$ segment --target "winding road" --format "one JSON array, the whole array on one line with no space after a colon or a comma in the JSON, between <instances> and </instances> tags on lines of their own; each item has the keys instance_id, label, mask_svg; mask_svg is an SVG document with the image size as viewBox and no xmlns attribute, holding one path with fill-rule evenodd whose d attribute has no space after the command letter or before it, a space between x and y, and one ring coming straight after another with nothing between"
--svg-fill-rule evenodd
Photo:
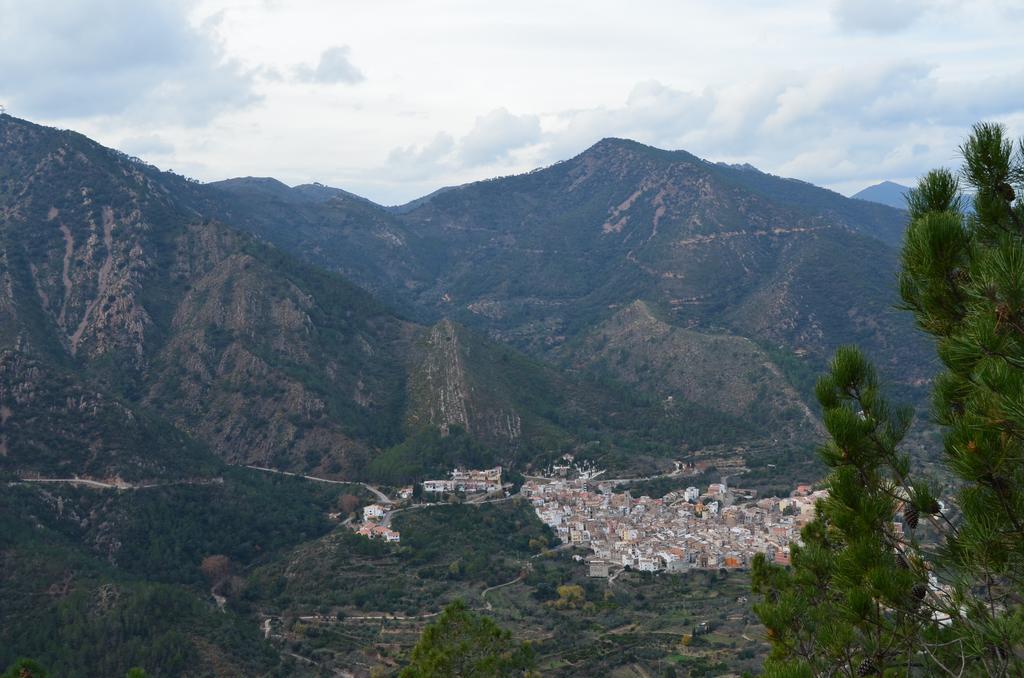
<instances>
[{"instance_id":1,"label":"winding road","mask_svg":"<svg viewBox=\"0 0 1024 678\"><path fill-rule=\"evenodd\" d=\"M343 481L324 478L253 465L245 465L245 468L256 470L263 472L296 477L318 482L341 485L361 485L375 495L379 502L385 504L391 504L395 502L376 487L367 483L359 481Z\"/></svg>"},{"instance_id":2,"label":"winding road","mask_svg":"<svg viewBox=\"0 0 1024 678\"><path fill-rule=\"evenodd\" d=\"M78 485L98 489L131 490L149 489L179 485L201 485L218 483L219 479L184 480L148 483L132 483L121 480L110 482L101 481L87 478L72 477L70 478L21 478L11 484L33 483L50 484L63 484Z\"/></svg>"},{"instance_id":3,"label":"winding road","mask_svg":"<svg viewBox=\"0 0 1024 678\"><path fill-rule=\"evenodd\" d=\"M486 595L490 592L505 587L510 586L524 580L526 576L526 572L524 571L519 574L516 578L508 582L489 587L481 592L481 598L484 602L485 610L492 611L493 607L490 601L485 600Z\"/></svg>"}]
</instances>

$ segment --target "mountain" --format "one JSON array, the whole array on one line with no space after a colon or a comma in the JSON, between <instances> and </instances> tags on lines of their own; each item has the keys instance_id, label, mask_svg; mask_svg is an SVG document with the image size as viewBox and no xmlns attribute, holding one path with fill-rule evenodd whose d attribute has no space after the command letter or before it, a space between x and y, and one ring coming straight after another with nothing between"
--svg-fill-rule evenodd
<instances>
[{"instance_id":1,"label":"mountain","mask_svg":"<svg viewBox=\"0 0 1024 678\"><path fill-rule=\"evenodd\" d=\"M353 284L294 261L247 235L196 213L179 198L188 182L132 161L71 132L59 132L6 117L0 120L4 211L2 242L7 285L4 345L21 381L5 403L12 427L33 413L24 391L45 399L50 416L74 419L88 403L96 446L105 455L118 448L96 429L106 420L108 436L124 436L121 423L144 419L138 411L172 425L228 462L352 472L364 466L372 449L400 439L404 378L401 345L414 330ZM2 463L22 472L48 465L35 450L39 442L19 437ZM89 391L97 402L121 403L122 412L98 419L104 405L93 405L77 393ZM92 462L89 446L73 445L62 460L71 463L77 451ZM52 371L69 376L63 383L46 376ZM26 374L24 365L42 366Z\"/></svg>"},{"instance_id":2,"label":"mountain","mask_svg":"<svg viewBox=\"0 0 1024 678\"><path fill-rule=\"evenodd\" d=\"M790 437L807 439L821 433L815 415L803 404L800 396L765 351L749 339L736 335L703 333L673 326L663 320L645 303L638 300L627 306L596 327L574 348L572 355L575 363L601 369L626 382L669 399L701 403L710 408L752 423L763 432L766 441Z\"/></svg>"},{"instance_id":3,"label":"mountain","mask_svg":"<svg viewBox=\"0 0 1024 678\"><path fill-rule=\"evenodd\" d=\"M0 665L28 653L63 675L123 675L133 664L174 675L246 675L295 670L266 640L255 609L285 600L257 579L249 592L246 574L332 532L328 518L343 492L370 498L361 485L313 483L238 467L252 465L343 479L403 483L465 464L503 463L516 472L547 464L568 452L612 470L652 474L704 448L735 449L765 436L737 409L647 390L629 377L547 363L415 303L417 293L444 260L442 244L377 205L342 191L315 185L290 188L270 179L243 179L203 187L74 134L2 115L0 119L0 476L0 561ZM368 546L345 530L346 541L331 552L330 565L350 569ZM546 535L530 508L519 504L508 523ZM205 580L201 566L209 557L228 564L230 576L220 583ZM434 589L446 586L447 564L412 579ZM398 313L340 271L415 311ZM488 522L478 528L490 538L504 537Z\"/></svg>"},{"instance_id":4,"label":"mountain","mask_svg":"<svg viewBox=\"0 0 1024 678\"><path fill-rule=\"evenodd\" d=\"M409 251L423 252L429 246L411 232L383 207L345 191L314 184L291 187L270 178L243 178L216 182L203 186L188 185L179 195L194 210L246 231L285 250L299 255L309 263L335 271L366 289L408 317L418 317L417 309L409 304L401 292L409 282L425 273L420 265L409 257ZM434 321L438 319L420 315L420 320Z\"/></svg>"},{"instance_id":5,"label":"mountain","mask_svg":"<svg viewBox=\"0 0 1024 678\"><path fill-rule=\"evenodd\" d=\"M775 345L786 345L823 359L838 343L854 340L876 346L886 341L885 332L874 332L875 323L885 323L889 299L874 286L880 279L886 288L895 270L896 254L892 245L903 225L904 215L894 210L856 202L825 190L751 171L711 164L683 152L665 152L628 141L605 140L574 159L529 174L473 184L447 191L402 217L408 228L424 239L441 243L444 262L432 262L440 274L418 288L406 286L420 305L488 329L496 336L538 352L553 348L603 319L613 309L641 298L665 310L672 324L702 328L728 327ZM844 266L853 252L865 254L854 261L866 267L862 276L828 275L828 266Z\"/></svg>"},{"instance_id":6,"label":"mountain","mask_svg":"<svg viewBox=\"0 0 1024 678\"><path fill-rule=\"evenodd\" d=\"M880 183L870 186L854 194L851 198L860 200L872 202L903 210L907 209L905 195L909 187L890 181L884 181Z\"/></svg>"},{"instance_id":7,"label":"mountain","mask_svg":"<svg viewBox=\"0 0 1024 678\"><path fill-rule=\"evenodd\" d=\"M120 675L136 664L155 674L231 675L313 673L362 662L384 664L409 643L367 620L383 612L404 623L432 615L437 603L518 580L529 613L521 632L542 636L556 586L585 579L570 553L532 560L553 538L524 501L453 506L401 514L402 546L367 541L332 522L343 494L377 501L357 480L397 485L446 471L456 464L505 464L516 474L572 454L614 471L655 476L675 460L706 461L709 474L739 474L743 485L767 492L819 476L811 447L820 436L807 385L836 343L856 340L899 359L899 378L909 386L928 374L910 327L888 309L903 214L797 182L620 140L605 140L574 159L521 176L449 188L393 210L341 190L315 184L291 187L265 177L201 184L167 173L75 134L0 115L0 480L0 665L28 653L63 675ZM589 641L596 657L625 612L658 601L647 621L686 614L703 593L680 601L675 582L626 575L616 581L623 589ZM255 465L339 479L329 485L243 467ZM554 657L580 640L570 626L547 651ZM204 577L209 559L225 564L226 579Z\"/></svg>"},{"instance_id":8,"label":"mountain","mask_svg":"<svg viewBox=\"0 0 1024 678\"><path fill-rule=\"evenodd\" d=\"M793 381L808 381L838 345L855 341L898 367L888 375L912 390L930 375L926 347L908 319L895 312L894 278L906 215L902 211L837 194L800 181L773 176L750 167L710 163L683 151L664 151L621 139L605 139L575 158L530 173L448 188L393 211L354 202L315 206L298 217L264 209L267 193L252 188L244 203L233 202L238 223L303 258L344 274L427 323L446 316L551 362L570 360L571 346L638 298L657 310L669 325L711 335L736 334L770 351ZM210 194L208 201L220 205L225 199Z\"/></svg>"},{"instance_id":9,"label":"mountain","mask_svg":"<svg viewBox=\"0 0 1024 678\"><path fill-rule=\"evenodd\" d=\"M688 399L666 408L660 396L609 374L602 377L542 362L446 318L424 324L399 314L341 276L313 264L325 261L410 306L405 281L429 275L422 261L437 246L372 202L319 184L291 188L272 179L248 178L201 186L107 149L77 134L42 127L6 116L0 118L0 177L4 209L0 240L3 322L0 347L1 470L14 475L87 476L153 480L216 473L222 463L249 464L345 478L382 477L401 483L460 461L460 454L528 467L596 442L591 451L619 468L654 468L663 459L705 444L734 444L763 436L732 411ZM426 455L422 431L456 428L473 443L455 446L427 465L395 463ZM285 248L302 253L308 264L284 252Z\"/></svg>"}]
</instances>

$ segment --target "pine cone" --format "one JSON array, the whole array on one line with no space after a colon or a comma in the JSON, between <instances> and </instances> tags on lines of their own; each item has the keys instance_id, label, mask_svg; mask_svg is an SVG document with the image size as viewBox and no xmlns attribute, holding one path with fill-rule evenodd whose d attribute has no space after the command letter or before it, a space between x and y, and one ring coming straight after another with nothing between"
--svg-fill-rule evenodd
<instances>
[{"instance_id":1,"label":"pine cone","mask_svg":"<svg viewBox=\"0 0 1024 678\"><path fill-rule=\"evenodd\" d=\"M858 667L857 675L861 677L876 675L878 672L877 668L874 663L870 658L865 658Z\"/></svg>"},{"instance_id":2,"label":"pine cone","mask_svg":"<svg viewBox=\"0 0 1024 678\"><path fill-rule=\"evenodd\" d=\"M919 582L914 584L911 589L911 594L919 601L924 599L927 593L927 586L924 584Z\"/></svg>"},{"instance_id":3,"label":"pine cone","mask_svg":"<svg viewBox=\"0 0 1024 678\"><path fill-rule=\"evenodd\" d=\"M913 504L907 503L905 505L903 515L904 521L912 530L917 528L919 521L919 513L917 509Z\"/></svg>"},{"instance_id":4,"label":"pine cone","mask_svg":"<svg viewBox=\"0 0 1024 678\"><path fill-rule=\"evenodd\" d=\"M895 557L896 565L901 569L905 570L909 569L909 565L907 561L903 555L898 552Z\"/></svg>"},{"instance_id":5,"label":"pine cone","mask_svg":"<svg viewBox=\"0 0 1024 678\"><path fill-rule=\"evenodd\" d=\"M1015 191L1009 184L1004 182L999 185L997 189L1004 200L1008 202L1012 202L1015 198Z\"/></svg>"}]
</instances>

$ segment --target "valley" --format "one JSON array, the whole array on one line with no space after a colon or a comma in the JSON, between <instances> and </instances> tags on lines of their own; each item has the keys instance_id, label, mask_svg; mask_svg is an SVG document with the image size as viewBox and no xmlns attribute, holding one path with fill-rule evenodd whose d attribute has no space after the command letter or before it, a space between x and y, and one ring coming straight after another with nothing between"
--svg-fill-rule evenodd
<instances>
[{"instance_id":1,"label":"valley","mask_svg":"<svg viewBox=\"0 0 1024 678\"><path fill-rule=\"evenodd\" d=\"M812 382L835 347L853 340L886 357L882 371L902 397L919 406L932 371L925 345L906 320L890 311L902 212L780 177L618 139L604 139L578 156L533 172L450 188L392 209L336 188L249 177L201 185L76 135L0 114L0 519L1 667L23 654L39 658L61 675L122 674L133 665L156 667L165 674L270 675L393 672L404 664L422 629L451 601L462 599L534 645L542 668L552 675L755 670L767 650L748 601L750 552L740 558L720 544L713 557L690 548L686 573L649 565L653 551L590 578L587 545L533 505L567 454L582 468L603 469L604 494L579 487L584 505L605 496L660 516L690 484L734 483L767 503L759 508L722 507L722 534L735 535L749 522L765 528L780 555L799 527L775 499L824 475L815 450L824 435ZM443 493L432 503L398 494L459 469L498 467L508 495ZM360 536L359 509L377 504L384 520ZM691 534L700 518L689 514L677 528Z\"/></svg>"}]
</instances>

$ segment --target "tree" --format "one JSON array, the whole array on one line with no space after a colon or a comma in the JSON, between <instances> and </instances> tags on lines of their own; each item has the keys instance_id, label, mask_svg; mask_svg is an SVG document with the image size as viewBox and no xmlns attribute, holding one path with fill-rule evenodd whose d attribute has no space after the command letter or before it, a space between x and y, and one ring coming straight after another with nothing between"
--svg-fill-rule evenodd
<instances>
[{"instance_id":1,"label":"tree","mask_svg":"<svg viewBox=\"0 0 1024 678\"><path fill-rule=\"evenodd\" d=\"M207 579L211 586L215 589L228 578L231 572L232 566L230 558L224 555L211 555L204 558L201 563L200 568L203 574Z\"/></svg>"},{"instance_id":2,"label":"tree","mask_svg":"<svg viewBox=\"0 0 1024 678\"><path fill-rule=\"evenodd\" d=\"M754 560L754 590L762 596L755 610L767 628L773 651L764 668L769 675L941 675L1024 675L1024 359L1024 203L1016 197L1024 184L1024 140L1015 148L1000 125L980 123L960 149L964 159L961 176L973 193L973 213L964 214L960 178L947 170L932 170L908 196L909 226L905 238L898 281L905 309L912 311L919 327L935 338L943 372L934 380L933 416L944 431L944 468L956 491L949 510L942 510L936 488L914 476L911 460L900 445L911 421L910 410L890 407L882 398L876 371L854 347L840 348L816 389L829 437L820 454L831 470L826 484L828 499L818 502L816 519L802 530L802 545L792 546L790 570L770 565L763 556ZM927 527L931 538L919 537L918 522Z\"/></svg>"},{"instance_id":3,"label":"tree","mask_svg":"<svg viewBox=\"0 0 1024 678\"><path fill-rule=\"evenodd\" d=\"M438 619L427 627L412 652L411 662L399 675L403 678L432 678L436 676L469 676L478 677L527 675L534 666L535 659L530 643L519 643L513 640L509 632L498 627L490 618L472 613L462 601L455 601L447 606Z\"/></svg>"},{"instance_id":4,"label":"tree","mask_svg":"<svg viewBox=\"0 0 1024 678\"><path fill-rule=\"evenodd\" d=\"M358 509L360 504L360 501L358 497L354 495L346 493L341 496L338 501L338 505L341 512L346 515L350 515Z\"/></svg>"},{"instance_id":5,"label":"tree","mask_svg":"<svg viewBox=\"0 0 1024 678\"><path fill-rule=\"evenodd\" d=\"M19 659L4 671L0 676L0 678L46 678L48 674L38 662L26 658Z\"/></svg>"}]
</instances>

